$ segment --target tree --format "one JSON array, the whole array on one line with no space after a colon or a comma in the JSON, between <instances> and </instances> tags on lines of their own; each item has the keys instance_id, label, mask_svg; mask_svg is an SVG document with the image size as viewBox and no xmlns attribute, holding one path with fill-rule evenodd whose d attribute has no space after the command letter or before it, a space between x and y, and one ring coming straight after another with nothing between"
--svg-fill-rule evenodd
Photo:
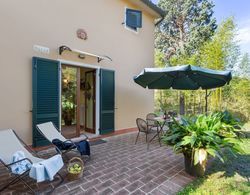
<instances>
[{"instance_id":1,"label":"tree","mask_svg":"<svg viewBox=\"0 0 250 195\"><path fill-rule=\"evenodd\" d=\"M218 70L228 69L233 70L236 65L239 58L238 57L240 54L239 45L233 40L235 40L236 32L236 26L234 22L234 17L230 17L223 21L222 21L211 40L206 42L200 49L199 54L199 56L200 64L205 67Z\"/></svg>"},{"instance_id":2,"label":"tree","mask_svg":"<svg viewBox=\"0 0 250 195\"><path fill-rule=\"evenodd\" d=\"M220 70L226 70L224 69L232 70L236 70L238 76L244 77L246 73L250 71L249 63L250 59L248 54L244 54L242 58L240 63L238 63L240 54L238 43L234 41L237 33L236 30L236 26L232 17L230 17L221 23L218 27L213 37L209 40L204 43L197 52L191 55L172 56L170 60L172 65L185 64L197 64L201 66L213 69ZM220 109L225 108L231 110L243 119L246 118L250 119L250 110L248 105L250 105L250 82L249 78L238 78L233 75L233 80L229 83L231 84L224 87L213 90L209 99L209 107L211 111ZM184 91L186 102L186 111L195 113L204 110L201 105L204 105L204 91L199 90L195 91ZM170 102L172 101L170 97L166 95L165 98L166 98L165 102Z\"/></svg>"},{"instance_id":3,"label":"tree","mask_svg":"<svg viewBox=\"0 0 250 195\"><path fill-rule=\"evenodd\" d=\"M196 52L203 44L205 42L210 39L214 32L217 27L215 18L212 17L214 4L209 0L160 0L159 5L162 9L166 10L166 15L163 21L159 26L156 31L156 47L161 51L165 53L167 61L174 55L179 55L177 54L186 55L190 55Z\"/></svg>"},{"instance_id":4,"label":"tree","mask_svg":"<svg viewBox=\"0 0 250 195\"><path fill-rule=\"evenodd\" d=\"M189 56L197 52L198 49L202 46L204 42L210 39L214 32L217 27L215 18L212 17L213 13L213 9L214 5L210 0L160 0L159 5L162 9L166 10L166 15L163 21L156 31L156 47L166 55L166 63L169 63L171 57L175 56L178 58L187 58L184 56ZM183 93L180 93L180 113L184 114L185 101L185 97Z\"/></svg>"},{"instance_id":5,"label":"tree","mask_svg":"<svg viewBox=\"0 0 250 195\"><path fill-rule=\"evenodd\" d=\"M160 51L156 49L155 52L155 66L158 67L164 67L165 65L165 60L164 53L163 53Z\"/></svg>"},{"instance_id":6,"label":"tree","mask_svg":"<svg viewBox=\"0 0 250 195\"><path fill-rule=\"evenodd\" d=\"M245 77L250 79L250 58L248 53L244 53L241 60L239 64L238 70L237 71L239 76L241 77Z\"/></svg>"},{"instance_id":7,"label":"tree","mask_svg":"<svg viewBox=\"0 0 250 195\"><path fill-rule=\"evenodd\" d=\"M230 85L225 86L223 90L223 100L224 104L223 107L232 112L244 122L249 121L250 119L250 79L237 77L233 77L232 82L231 80Z\"/></svg>"},{"instance_id":8,"label":"tree","mask_svg":"<svg viewBox=\"0 0 250 195\"><path fill-rule=\"evenodd\" d=\"M234 41L236 34L236 26L233 17L230 17L225 20L221 22L215 34L210 41L207 41L201 48L199 52L199 57L200 65L209 68L217 70L223 70L227 69L229 70L233 70L237 63L240 53L238 44ZM210 106L213 109L218 109L222 108L223 93L222 88L217 88L212 94L210 98Z\"/></svg>"}]
</instances>

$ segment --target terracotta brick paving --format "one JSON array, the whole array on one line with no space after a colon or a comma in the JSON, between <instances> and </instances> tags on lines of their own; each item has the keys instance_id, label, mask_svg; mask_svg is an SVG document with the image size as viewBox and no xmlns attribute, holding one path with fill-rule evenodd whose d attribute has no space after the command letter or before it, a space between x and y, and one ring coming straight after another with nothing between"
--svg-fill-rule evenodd
<instances>
[{"instance_id":1,"label":"terracotta brick paving","mask_svg":"<svg viewBox=\"0 0 250 195\"><path fill-rule=\"evenodd\" d=\"M65 178L64 183L59 186L52 194L63 194L67 195L71 194L102 195L109 194L122 195L133 194L138 195L142 194L161 195L174 194L183 188L187 184L193 180L194 178L185 173L182 155L178 155L174 154L171 148L166 146L160 147L158 142L156 141L150 144L149 150L147 150L147 146L145 143L145 135L140 136L136 145L134 144L136 135L136 133L130 133L107 138L106 137L107 143L96 145L91 147L91 152L92 154L90 159L85 160L85 170L82 178L78 180L70 182L66 180L66 171L64 167L60 172ZM29 190L20 183L19 183L7 189L3 194L24 194ZM45 195L46 191L51 189L51 185L55 185L58 181L56 178L54 182L45 182L38 185L40 190L41 188ZM0 169L0 184L3 184L8 175L2 166ZM48 149L39 153L45 156L48 156L54 153L54 149ZM29 178L29 182L33 184L33 188L37 186L37 184Z\"/></svg>"}]
</instances>

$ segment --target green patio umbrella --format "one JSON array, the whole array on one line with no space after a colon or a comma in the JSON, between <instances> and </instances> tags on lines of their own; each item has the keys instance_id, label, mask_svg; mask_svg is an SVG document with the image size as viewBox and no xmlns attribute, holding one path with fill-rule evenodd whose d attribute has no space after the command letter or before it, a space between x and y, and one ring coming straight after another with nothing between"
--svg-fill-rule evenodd
<instances>
[{"instance_id":1,"label":"green patio umbrella","mask_svg":"<svg viewBox=\"0 0 250 195\"><path fill-rule=\"evenodd\" d=\"M179 66L160 68L146 68L138 75L134 77L134 81L138 84L145 88L154 89L168 89L189 90L206 89L206 112L207 110L207 89L217 88L229 83L232 78L231 71L221 71L209 69L191 65L183 65Z\"/></svg>"}]
</instances>

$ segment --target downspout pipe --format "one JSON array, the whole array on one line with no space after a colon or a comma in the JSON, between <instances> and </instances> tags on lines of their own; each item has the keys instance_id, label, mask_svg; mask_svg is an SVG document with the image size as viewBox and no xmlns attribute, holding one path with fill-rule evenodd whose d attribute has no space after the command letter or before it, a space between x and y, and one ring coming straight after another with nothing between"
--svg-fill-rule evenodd
<instances>
[{"instance_id":1,"label":"downspout pipe","mask_svg":"<svg viewBox=\"0 0 250 195\"><path fill-rule=\"evenodd\" d=\"M155 23L155 26L157 26L164 20L165 16L166 15L162 16L160 20Z\"/></svg>"},{"instance_id":2,"label":"downspout pipe","mask_svg":"<svg viewBox=\"0 0 250 195\"><path fill-rule=\"evenodd\" d=\"M154 2L153 4L151 0L139 0L148 6L150 8L156 12L160 15L161 19L155 23L155 27L156 26L161 23L164 19L166 14L166 11L161 9L161 8L154 4Z\"/></svg>"}]
</instances>

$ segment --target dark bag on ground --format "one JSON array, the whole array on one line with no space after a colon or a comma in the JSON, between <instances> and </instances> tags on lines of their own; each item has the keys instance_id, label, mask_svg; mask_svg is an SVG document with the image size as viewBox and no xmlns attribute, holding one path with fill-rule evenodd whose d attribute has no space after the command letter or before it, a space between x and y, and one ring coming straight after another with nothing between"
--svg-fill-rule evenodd
<instances>
[{"instance_id":1,"label":"dark bag on ground","mask_svg":"<svg viewBox=\"0 0 250 195\"><path fill-rule=\"evenodd\" d=\"M77 145L77 149L80 153L82 155L86 155L90 156L90 146L88 141L84 140L82 141L81 141L77 143L74 143Z\"/></svg>"},{"instance_id":2,"label":"dark bag on ground","mask_svg":"<svg viewBox=\"0 0 250 195\"><path fill-rule=\"evenodd\" d=\"M77 148L77 149L80 153L82 155L86 155L90 156L90 146L88 141L84 140L81 141L73 144L72 142L68 141L66 141L64 142L58 139L53 139L52 142L59 150L66 150L70 149ZM76 144L76 148L75 146Z\"/></svg>"}]
</instances>

